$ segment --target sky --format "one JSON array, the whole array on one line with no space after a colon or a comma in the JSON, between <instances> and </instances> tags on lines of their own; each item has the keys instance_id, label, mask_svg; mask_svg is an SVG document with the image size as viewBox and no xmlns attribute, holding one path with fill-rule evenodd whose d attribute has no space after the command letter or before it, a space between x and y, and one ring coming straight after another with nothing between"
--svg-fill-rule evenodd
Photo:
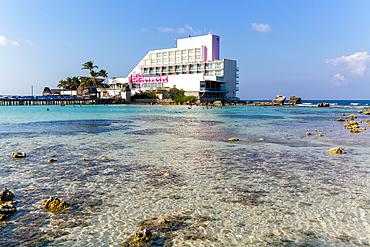
<instances>
[{"instance_id":1,"label":"sky","mask_svg":"<svg viewBox=\"0 0 370 247\"><path fill-rule=\"evenodd\" d=\"M81 70L82 64L90 60L101 69L105 69L110 77L126 77L148 51L175 47L175 39L211 33L220 36L221 46L220 58L237 60L240 78L238 97L244 100L273 99L278 94L300 97L304 100L325 99L370 99L370 0L349 1L335 0L285 1L261 0L221 1L217 0L159 1L146 0L128 1L65 0L61 1L33 0L0 0L0 95L31 95L31 85L35 96L41 94L44 87L56 88L58 81L67 77L88 75L88 70Z\"/></svg>"}]
</instances>

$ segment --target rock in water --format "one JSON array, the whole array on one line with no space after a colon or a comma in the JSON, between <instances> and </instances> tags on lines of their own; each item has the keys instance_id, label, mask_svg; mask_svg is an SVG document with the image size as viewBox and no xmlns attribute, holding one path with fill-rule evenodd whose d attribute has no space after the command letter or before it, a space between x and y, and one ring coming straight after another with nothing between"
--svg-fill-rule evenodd
<instances>
[{"instance_id":1,"label":"rock in water","mask_svg":"<svg viewBox=\"0 0 370 247\"><path fill-rule=\"evenodd\" d=\"M43 206L46 210L51 211L59 211L65 209L69 207L69 204L64 201L61 201L59 198L55 197L50 197L50 198L46 200L43 202Z\"/></svg>"},{"instance_id":2,"label":"rock in water","mask_svg":"<svg viewBox=\"0 0 370 247\"><path fill-rule=\"evenodd\" d=\"M152 234L149 230L145 229L143 231L139 232L137 232L126 241L124 246L153 246L151 245L152 244L148 245L151 240L152 236Z\"/></svg>"},{"instance_id":3,"label":"rock in water","mask_svg":"<svg viewBox=\"0 0 370 247\"><path fill-rule=\"evenodd\" d=\"M11 192L6 188L5 187L2 191L1 193L0 191L0 202L8 201L12 201L14 197L13 193Z\"/></svg>"},{"instance_id":4,"label":"rock in water","mask_svg":"<svg viewBox=\"0 0 370 247\"><path fill-rule=\"evenodd\" d=\"M12 152L12 158L25 158L26 157L26 153L22 152Z\"/></svg>"},{"instance_id":5,"label":"rock in water","mask_svg":"<svg viewBox=\"0 0 370 247\"><path fill-rule=\"evenodd\" d=\"M344 152L343 148L342 147L338 147L336 148L332 148L328 150L326 150L327 152L335 154L343 154Z\"/></svg>"},{"instance_id":6,"label":"rock in water","mask_svg":"<svg viewBox=\"0 0 370 247\"><path fill-rule=\"evenodd\" d=\"M4 220L8 218L17 211L16 207L11 203L13 202L6 202L8 203L0 204L0 220Z\"/></svg>"},{"instance_id":7,"label":"rock in water","mask_svg":"<svg viewBox=\"0 0 370 247\"><path fill-rule=\"evenodd\" d=\"M239 138L231 138L227 140L231 142L235 141L239 141Z\"/></svg>"},{"instance_id":8,"label":"rock in water","mask_svg":"<svg viewBox=\"0 0 370 247\"><path fill-rule=\"evenodd\" d=\"M288 104L301 104L301 98L293 96L290 96L290 100L289 100Z\"/></svg>"}]
</instances>

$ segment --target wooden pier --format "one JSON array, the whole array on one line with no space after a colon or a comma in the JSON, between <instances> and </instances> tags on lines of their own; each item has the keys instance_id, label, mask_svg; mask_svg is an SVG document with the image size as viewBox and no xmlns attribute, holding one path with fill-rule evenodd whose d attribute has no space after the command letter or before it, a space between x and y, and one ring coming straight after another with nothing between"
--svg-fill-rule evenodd
<instances>
[{"instance_id":1,"label":"wooden pier","mask_svg":"<svg viewBox=\"0 0 370 247\"><path fill-rule=\"evenodd\" d=\"M125 99L114 99L116 98L108 99L99 99L101 98L93 99L39 99L35 98L33 99L0 99L0 106L8 106L29 105L84 105L105 104L121 104L125 103Z\"/></svg>"}]
</instances>

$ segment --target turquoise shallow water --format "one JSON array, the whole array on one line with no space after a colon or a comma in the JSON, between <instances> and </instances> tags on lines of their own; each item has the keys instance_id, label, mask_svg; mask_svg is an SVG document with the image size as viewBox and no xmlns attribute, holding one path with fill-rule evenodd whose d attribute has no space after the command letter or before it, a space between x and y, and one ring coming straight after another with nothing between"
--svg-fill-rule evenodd
<instances>
[{"instance_id":1,"label":"turquoise shallow water","mask_svg":"<svg viewBox=\"0 0 370 247\"><path fill-rule=\"evenodd\" d=\"M262 246L269 245L308 246L313 245L358 246L370 244L370 193L369 189L370 155L368 130L354 135L342 127L344 123L335 121L343 114L356 114L364 127L368 116L360 114L353 108L275 107L233 106L209 109L198 106L188 110L187 106L111 105L107 106L12 106L0 108L0 186L9 188L20 202L16 205L18 210L11 218L1 224L0 246L41 246L122 246L131 235L140 230L139 223L146 219L174 216L186 216L186 221L170 231L158 233L158 245L170 244L174 246ZM72 204L68 210L54 214L44 211L41 203L50 196L57 196ZM329 148L341 146L347 151L341 155L334 155L326 152ZM10 159L13 151L27 152L27 159ZM241 141L232 143L227 141L231 137L238 137ZM46 161L53 156L58 161L50 164ZM317 130L322 133L322 137L315 136ZM312 136L306 136L306 132L312 132ZM109 160L102 161L103 156Z\"/></svg>"}]
</instances>

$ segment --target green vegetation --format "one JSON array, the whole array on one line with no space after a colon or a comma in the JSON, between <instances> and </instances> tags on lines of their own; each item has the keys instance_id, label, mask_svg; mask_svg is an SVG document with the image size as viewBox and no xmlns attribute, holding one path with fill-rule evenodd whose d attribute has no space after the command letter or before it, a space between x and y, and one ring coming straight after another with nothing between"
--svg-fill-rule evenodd
<instances>
[{"instance_id":1,"label":"green vegetation","mask_svg":"<svg viewBox=\"0 0 370 247\"><path fill-rule=\"evenodd\" d=\"M184 103L190 101L188 102L193 102L196 98L196 96L185 96L185 91L182 89L178 89L175 87L174 87L169 90L169 95L172 100L177 103L180 102L180 103Z\"/></svg>"},{"instance_id":2,"label":"green vegetation","mask_svg":"<svg viewBox=\"0 0 370 247\"><path fill-rule=\"evenodd\" d=\"M76 90L79 86L84 87L93 87L108 88L109 84L104 83L106 78L108 77L108 72L107 74L106 70L102 69L99 71L94 70L99 68L96 64L95 66L93 61L89 61L83 64L81 69L88 69L91 77L80 77L80 78L75 76L71 78L72 77L68 77L64 80L60 80L57 86L59 88L67 89L72 90ZM103 78L98 78L101 77Z\"/></svg>"},{"instance_id":3,"label":"green vegetation","mask_svg":"<svg viewBox=\"0 0 370 247\"><path fill-rule=\"evenodd\" d=\"M136 94L132 96L131 95L131 100L140 99L156 99L160 98L152 91L148 91L150 92L141 92Z\"/></svg>"}]
</instances>

